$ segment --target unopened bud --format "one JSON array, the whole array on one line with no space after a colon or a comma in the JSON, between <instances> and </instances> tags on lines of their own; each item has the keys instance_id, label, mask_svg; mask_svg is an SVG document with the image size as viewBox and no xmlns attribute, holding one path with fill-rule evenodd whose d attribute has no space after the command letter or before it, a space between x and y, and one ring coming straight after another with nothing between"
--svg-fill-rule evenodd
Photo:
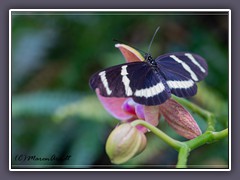
<instances>
[{"instance_id":1,"label":"unopened bud","mask_svg":"<svg viewBox=\"0 0 240 180\"><path fill-rule=\"evenodd\" d=\"M196 122L190 113L182 106L178 103L172 99L170 99L160 106L160 111L169 125L180 135L188 139L192 139L202 134L201 131L201 130Z\"/></svg>"},{"instance_id":2,"label":"unopened bud","mask_svg":"<svg viewBox=\"0 0 240 180\"><path fill-rule=\"evenodd\" d=\"M106 151L112 163L116 164L120 164L125 162L142 152L145 149L147 140L146 139L145 135L135 127L128 123L124 123L114 129L108 138L106 145Z\"/></svg>"}]
</instances>

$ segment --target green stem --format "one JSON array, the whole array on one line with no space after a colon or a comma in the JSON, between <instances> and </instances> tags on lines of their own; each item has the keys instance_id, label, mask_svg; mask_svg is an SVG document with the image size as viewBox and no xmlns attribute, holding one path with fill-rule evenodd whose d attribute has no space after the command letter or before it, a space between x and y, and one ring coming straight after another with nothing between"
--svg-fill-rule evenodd
<instances>
[{"instance_id":1,"label":"green stem","mask_svg":"<svg viewBox=\"0 0 240 180\"><path fill-rule=\"evenodd\" d=\"M206 131L205 133L200 136L197 137L191 140L185 142L185 143L191 150L196 149L196 148L205 144L214 142L228 136L228 128L219 132Z\"/></svg>"},{"instance_id":2,"label":"green stem","mask_svg":"<svg viewBox=\"0 0 240 180\"><path fill-rule=\"evenodd\" d=\"M226 128L226 129L219 132L213 132L213 138L214 140L218 140L223 139L223 138L228 136L228 128Z\"/></svg>"},{"instance_id":3,"label":"green stem","mask_svg":"<svg viewBox=\"0 0 240 180\"><path fill-rule=\"evenodd\" d=\"M206 120L208 125L206 131L215 131L215 117L212 113L208 112L207 112L206 116Z\"/></svg>"},{"instance_id":4,"label":"green stem","mask_svg":"<svg viewBox=\"0 0 240 180\"><path fill-rule=\"evenodd\" d=\"M136 120L131 123L132 127L133 126L141 125L147 128L156 135L160 138L165 142L176 150L179 151L179 150L182 146L182 142L176 140L172 138L163 132L159 129L149 123L145 122L147 121L140 120Z\"/></svg>"},{"instance_id":5,"label":"green stem","mask_svg":"<svg viewBox=\"0 0 240 180\"><path fill-rule=\"evenodd\" d=\"M186 146L182 146L179 151L178 157L178 161L176 167L177 168L187 168L187 164L186 166L188 157L190 151L189 147L185 145Z\"/></svg>"},{"instance_id":6,"label":"green stem","mask_svg":"<svg viewBox=\"0 0 240 180\"><path fill-rule=\"evenodd\" d=\"M191 140L189 140L185 142L181 142L174 139L170 137L159 129L145 121L141 120L136 120L130 123L133 126L141 125L147 128L151 131L161 139L169 145L179 152L177 165L175 166L178 168L186 168L187 160L190 152L198 147L203 145L207 143L211 143L221 139L228 136L228 128L219 132L207 131L203 134Z\"/></svg>"}]
</instances>

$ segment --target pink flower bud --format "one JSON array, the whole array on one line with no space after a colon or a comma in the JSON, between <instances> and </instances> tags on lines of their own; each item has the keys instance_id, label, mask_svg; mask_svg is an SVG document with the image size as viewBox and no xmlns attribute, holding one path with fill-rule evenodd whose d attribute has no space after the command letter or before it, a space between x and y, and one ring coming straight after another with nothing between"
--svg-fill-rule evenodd
<instances>
[{"instance_id":1,"label":"pink flower bud","mask_svg":"<svg viewBox=\"0 0 240 180\"><path fill-rule=\"evenodd\" d=\"M107 140L106 147L106 151L112 163L116 164L120 164L125 162L142 152L145 149L147 140L143 132L140 131L135 127L128 123L124 123L114 129L110 135Z\"/></svg>"},{"instance_id":2,"label":"pink flower bud","mask_svg":"<svg viewBox=\"0 0 240 180\"><path fill-rule=\"evenodd\" d=\"M161 105L160 106L160 111L169 125L180 135L188 139L192 139L202 134L201 131L201 130L196 122L189 112L182 106L178 103L172 99L170 99Z\"/></svg>"}]
</instances>

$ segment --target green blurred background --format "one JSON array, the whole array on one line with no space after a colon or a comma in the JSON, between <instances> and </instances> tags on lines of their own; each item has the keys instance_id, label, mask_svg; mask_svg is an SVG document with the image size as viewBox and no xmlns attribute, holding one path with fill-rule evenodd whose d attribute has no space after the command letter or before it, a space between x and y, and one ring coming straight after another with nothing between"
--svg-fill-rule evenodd
<instances>
[{"instance_id":1,"label":"green blurred background","mask_svg":"<svg viewBox=\"0 0 240 180\"><path fill-rule=\"evenodd\" d=\"M126 42L146 51L155 29L160 25L160 29L153 43L151 50L153 58L168 52L181 51L187 51L199 54L206 59L209 66L209 75L203 82L198 84L199 92L191 101L216 114L217 120L217 130L222 130L228 126L228 15L223 13L119 13L110 13L48 12L12 12L12 57L11 61L12 109L11 136L12 142L12 164L14 168L46 168L50 167L59 168L127 168L143 167L166 168L173 168L177 161L177 152L148 132L148 146L143 153L123 165L112 166L105 152L105 142L110 132L119 122L107 113L100 104L94 92L90 90L88 83L89 77L97 70L125 62L119 50L115 48L112 39L116 39ZM228 139L206 146L193 151L189 158L188 164L193 168L218 168L228 164ZM187 140L177 135L162 118L158 127L171 136L179 140ZM33 161L21 160L23 156L50 157L54 155L59 158L55 161ZM199 117L193 113L203 132L207 124ZM72 156L68 159L63 159L68 155Z\"/></svg>"}]
</instances>

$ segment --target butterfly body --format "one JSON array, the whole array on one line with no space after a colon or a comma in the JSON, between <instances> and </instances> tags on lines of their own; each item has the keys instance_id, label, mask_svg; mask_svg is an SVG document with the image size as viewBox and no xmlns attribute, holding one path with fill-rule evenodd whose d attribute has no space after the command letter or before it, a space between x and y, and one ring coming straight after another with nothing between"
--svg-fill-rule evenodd
<instances>
[{"instance_id":1,"label":"butterfly body","mask_svg":"<svg viewBox=\"0 0 240 180\"><path fill-rule=\"evenodd\" d=\"M178 52L163 55L153 59L151 55L147 53L145 55L145 61L127 63L107 68L96 73L90 78L90 85L93 90L99 88L101 96L110 97L132 97L135 102L148 106L161 104L171 97L171 94L181 97L189 97L195 95L197 91L197 87L195 83L203 79L207 74L207 65L204 59L198 55L184 52Z\"/></svg>"}]
</instances>

